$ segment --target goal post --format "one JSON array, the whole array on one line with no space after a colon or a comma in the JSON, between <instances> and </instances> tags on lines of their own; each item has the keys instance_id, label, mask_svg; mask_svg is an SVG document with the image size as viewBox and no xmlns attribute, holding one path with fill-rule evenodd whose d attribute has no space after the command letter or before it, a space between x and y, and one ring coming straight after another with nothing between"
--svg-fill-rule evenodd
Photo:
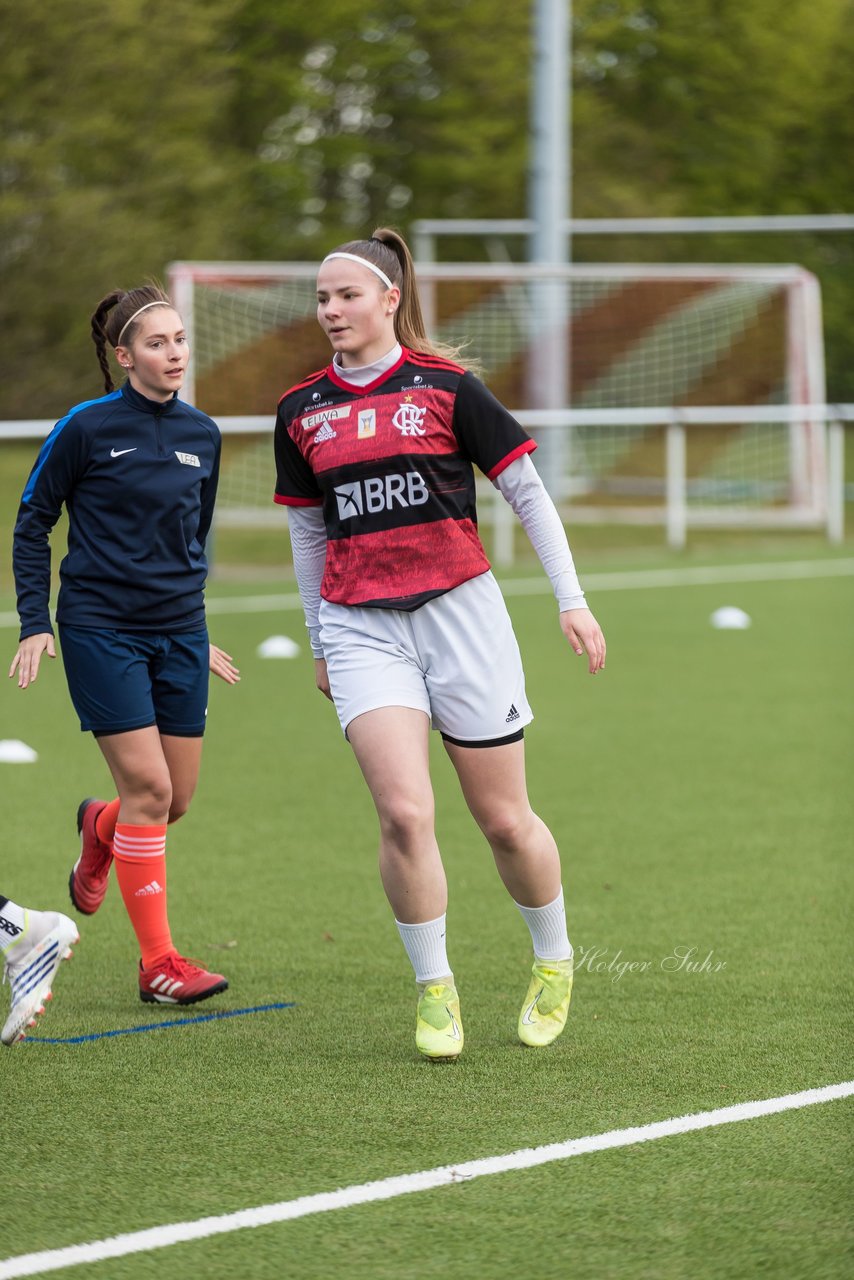
<instances>
[{"instance_id":1,"label":"goal post","mask_svg":"<svg viewBox=\"0 0 854 1280\"><path fill-rule=\"evenodd\" d=\"M675 491L667 458L680 458L675 432L684 432L684 525L820 526L827 513L825 423L811 408L826 403L820 293L816 277L798 266L734 265L431 263L417 266L419 286L435 338L464 349L463 359L476 361L493 393L543 442L556 432L562 441L560 473L549 486L571 519L666 524ZM272 471L269 438L276 403L283 390L329 360L329 347L315 319L316 263L178 263L170 267L170 290L189 330L194 380L182 394L218 420L235 416L268 423L263 436L245 435L224 465L218 511L221 522L259 522L271 511ZM536 383L550 372L542 367L544 285L558 303L550 308L549 359L563 363L567 403L547 410L537 402Z\"/></svg>"}]
</instances>

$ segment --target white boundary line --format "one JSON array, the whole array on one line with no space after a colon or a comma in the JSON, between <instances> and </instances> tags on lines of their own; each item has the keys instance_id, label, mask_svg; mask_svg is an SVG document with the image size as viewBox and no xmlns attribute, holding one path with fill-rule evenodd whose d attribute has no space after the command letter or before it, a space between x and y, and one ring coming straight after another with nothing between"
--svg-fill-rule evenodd
<instances>
[{"instance_id":1,"label":"white boundary line","mask_svg":"<svg viewBox=\"0 0 854 1280\"><path fill-rule=\"evenodd\" d=\"M854 575L854 558L824 559L723 566L698 566L670 569L638 570L584 574L583 586L588 593L617 590L670 588L684 586L727 584L848 576ZM249 612L272 613L282 610L299 610L301 606L298 592L228 597L214 597L206 601L206 611L210 615ZM508 579L501 582L501 589L505 597L551 593L551 586L544 574L534 578ZM0 629L18 627L18 615L13 612L0 613Z\"/></svg>"},{"instance_id":2,"label":"white boundary line","mask_svg":"<svg viewBox=\"0 0 854 1280\"><path fill-rule=\"evenodd\" d=\"M720 566L694 566L674 569L640 570L583 575L584 590L590 593L613 590L650 589L689 586L737 584L743 582L766 582L854 575L854 558ZM552 590L548 581L543 574L540 578L509 580L501 583L504 595L536 594L538 585L543 593L549 594Z\"/></svg>"},{"instance_id":3,"label":"white boundary line","mask_svg":"<svg viewBox=\"0 0 854 1280\"><path fill-rule=\"evenodd\" d=\"M385 1200L512 1170L521 1170L598 1151L617 1148L783 1112L848 1097L854 1094L854 1080L770 1099L743 1103L711 1111L678 1117L646 1125L612 1131L512 1153L385 1179L194 1221L169 1224L98 1241L14 1257L0 1262L0 1280L9 1280L161 1248L245 1229Z\"/></svg>"}]
</instances>

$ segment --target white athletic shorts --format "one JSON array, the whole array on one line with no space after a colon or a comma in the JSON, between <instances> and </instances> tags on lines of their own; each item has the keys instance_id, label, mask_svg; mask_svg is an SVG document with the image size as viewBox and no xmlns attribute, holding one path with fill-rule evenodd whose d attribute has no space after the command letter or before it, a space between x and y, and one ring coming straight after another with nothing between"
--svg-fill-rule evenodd
<instances>
[{"instance_id":1,"label":"white athletic shorts","mask_svg":"<svg viewBox=\"0 0 854 1280\"><path fill-rule=\"evenodd\" d=\"M451 740L472 745L494 743L514 736L534 718L526 696L520 652L503 597L492 572L486 572L409 612L379 608L344 606L320 600L321 640L334 702L343 731L360 714L388 706L405 706L426 712L434 728Z\"/></svg>"}]
</instances>

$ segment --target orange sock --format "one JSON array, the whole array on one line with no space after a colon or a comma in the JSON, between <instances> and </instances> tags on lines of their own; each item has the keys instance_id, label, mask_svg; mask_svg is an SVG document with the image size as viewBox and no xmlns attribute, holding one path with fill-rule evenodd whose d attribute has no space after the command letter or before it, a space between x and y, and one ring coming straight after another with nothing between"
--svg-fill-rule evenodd
<instances>
[{"instance_id":1,"label":"orange sock","mask_svg":"<svg viewBox=\"0 0 854 1280\"><path fill-rule=\"evenodd\" d=\"M120 808L120 801L118 797L107 804L105 808L99 813L95 822L95 833L99 840L106 844L112 844L115 834L116 825Z\"/></svg>"},{"instance_id":2,"label":"orange sock","mask_svg":"<svg viewBox=\"0 0 854 1280\"><path fill-rule=\"evenodd\" d=\"M166 826L139 826L117 822L113 844L116 874L124 902L139 943L143 967L150 968L166 955L174 951L167 915L166 876Z\"/></svg>"}]
</instances>

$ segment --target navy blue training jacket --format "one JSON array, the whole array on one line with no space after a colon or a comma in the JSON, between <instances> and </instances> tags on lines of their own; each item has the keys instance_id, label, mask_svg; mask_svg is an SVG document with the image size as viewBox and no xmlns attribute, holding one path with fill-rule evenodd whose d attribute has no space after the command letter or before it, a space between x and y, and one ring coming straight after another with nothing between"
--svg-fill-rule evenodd
<instances>
[{"instance_id":1,"label":"navy blue training jacket","mask_svg":"<svg viewBox=\"0 0 854 1280\"><path fill-rule=\"evenodd\" d=\"M13 556L22 638L52 631L49 612L50 578L49 534L65 505L69 518L67 554L61 563L57 618L61 624L132 631L161 632L199 630L204 624L204 585L208 569L204 546L211 522L217 486L221 444L217 425L201 411L175 398L163 403L150 401L126 382L120 390L73 407L57 424L43 444L24 491L14 532Z\"/></svg>"}]
</instances>

